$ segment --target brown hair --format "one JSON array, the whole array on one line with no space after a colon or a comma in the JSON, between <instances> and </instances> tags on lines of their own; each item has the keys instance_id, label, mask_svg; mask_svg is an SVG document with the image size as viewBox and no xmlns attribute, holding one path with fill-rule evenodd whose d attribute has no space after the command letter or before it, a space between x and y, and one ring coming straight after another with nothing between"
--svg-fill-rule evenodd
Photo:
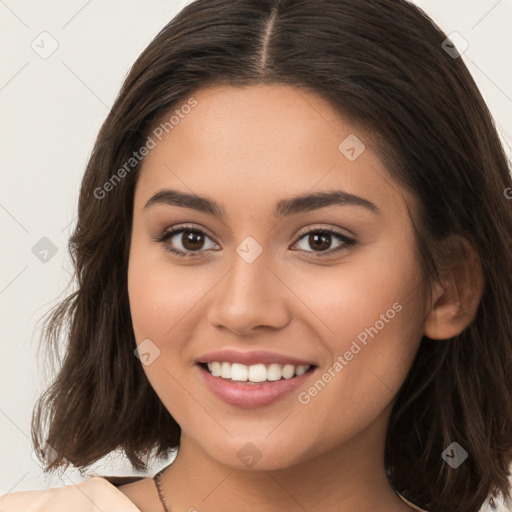
<instances>
[{"instance_id":1,"label":"brown hair","mask_svg":"<svg viewBox=\"0 0 512 512\"><path fill-rule=\"evenodd\" d=\"M44 338L56 354L63 328L67 328L65 357L57 377L36 404L32 420L32 439L47 461L46 472L70 464L83 469L116 449L122 449L136 470L146 470L150 453L161 459L179 446L180 428L154 392L133 350L136 346L129 309L127 271L135 189L140 162L102 198L97 193L145 142L156 122L200 88L220 84L236 86L278 82L320 95L356 124L361 124L382 141L379 147L393 177L415 195L419 205L415 226L418 252L425 277L440 281L439 269L446 258L443 242L457 235L468 241L480 258L485 287L475 320L458 336L442 343L423 338L413 365L395 400L385 445L388 476L395 489L418 506L438 511L462 512L477 511L489 495L509 497L508 468L512 460L512 245L512 208L504 193L512 184L508 165L490 114L465 64L442 48L446 36L420 8L401 0L199 0L186 6L154 39L135 62L98 136L81 185L77 224L68 246L76 271L77 289L52 311L45 325ZM456 440L470 456L456 471L443 461L440 453ZM56 458L50 461L48 443L56 452Z\"/></svg>"}]
</instances>

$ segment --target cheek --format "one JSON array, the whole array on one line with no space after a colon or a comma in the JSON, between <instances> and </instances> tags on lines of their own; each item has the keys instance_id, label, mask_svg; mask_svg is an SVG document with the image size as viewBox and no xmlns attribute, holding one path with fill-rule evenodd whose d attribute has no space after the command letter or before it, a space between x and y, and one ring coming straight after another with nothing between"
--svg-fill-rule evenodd
<instances>
[{"instance_id":1,"label":"cheek","mask_svg":"<svg viewBox=\"0 0 512 512\"><path fill-rule=\"evenodd\" d=\"M308 280L310 305L322 321L322 332L328 333L323 337L322 342L327 350L328 357L316 380L308 388L302 389L298 400L305 410L304 420L315 424L335 437L341 431L356 433L386 409L393 399L408 374L422 336L423 320L420 298L421 292L412 257L407 260L387 257L373 260L373 265L360 263L342 269L335 280ZM332 421L332 414L336 414L337 422Z\"/></svg>"},{"instance_id":2,"label":"cheek","mask_svg":"<svg viewBox=\"0 0 512 512\"><path fill-rule=\"evenodd\" d=\"M194 307L205 293L198 280L193 278L190 267L186 272L179 268L175 268L167 262L160 252L138 241L134 241L131 248L128 272L128 289L132 322L137 345L142 344L150 355L151 360L142 367L151 385L166 408L171 411L174 418L180 424L186 419L190 404L190 396L184 392L180 384L190 362L185 349L187 342L184 332L190 331L185 328L194 316Z\"/></svg>"},{"instance_id":3,"label":"cheek","mask_svg":"<svg viewBox=\"0 0 512 512\"><path fill-rule=\"evenodd\" d=\"M190 322L190 317L194 315L194 308L208 291L208 287L204 280L198 279L193 267L171 265L162 250L146 246L138 242L133 242L130 255L130 260L128 272L128 288L132 321L137 343L146 338L150 338L158 344L163 344L178 329L180 320Z\"/></svg>"},{"instance_id":4,"label":"cheek","mask_svg":"<svg viewBox=\"0 0 512 512\"><path fill-rule=\"evenodd\" d=\"M332 355L342 353L350 348L351 341L359 336L362 342L371 336L366 330L376 325L380 337L390 337L390 344L408 336L402 329L422 323L417 293L418 285L412 259L398 259L392 255L384 258L381 251L378 258L374 252L363 259L352 258L337 267L311 267L306 270L300 266L286 272L282 279L291 285L295 296L301 300L289 302L295 304L293 313L298 317L306 318L316 326L317 333L329 349ZM402 325L403 318L407 319L406 326ZM376 334L373 328L371 333Z\"/></svg>"},{"instance_id":5,"label":"cheek","mask_svg":"<svg viewBox=\"0 0 512 512\"><path fill-rule=\"evenodd\" d=\"M363 314L353 309L346 309L345 321L341 316L336 325L340 334L329 343L330 360L318 373L317 378L309 382L307 387L298 390L296 410L303 429L309 432L314 440L315 449L327 451L333 439L349 439L364 430L378 418L390 413L392 403L412 364L422 333L415 324L412 305L400 299L391 304L391 312L387 303L368 305ZM388 322L380 319L381 311Z\"/></svg>"}]
</instances>

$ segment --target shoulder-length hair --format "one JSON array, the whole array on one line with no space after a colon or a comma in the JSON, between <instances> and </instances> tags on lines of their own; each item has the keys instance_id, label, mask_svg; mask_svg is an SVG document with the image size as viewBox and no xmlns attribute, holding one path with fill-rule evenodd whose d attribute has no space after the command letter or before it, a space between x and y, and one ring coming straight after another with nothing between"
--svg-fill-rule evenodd
<instances>
[{"instance_id":1,"label":"shoulder-length hair","mask_svg":"<svg viewBox=\"0 0 512 512\"><path fill-rule=\"evenodd\" d=\"M135 344L126 282L135 188L141 162L130 160L166 114L188 103L194 91L213 85L247 86L265 83L287 84L300 91L317 93L352 122L366 128L377 140L379 153L394 179L418 199L419 209L413 223L421 267L427 279L440 282L440 269L463 254L464 244L447 244L454 237L463 237L480 257L485 286L475 319L460 335L444 342L423 338L409 373L397 395L388 427L385 454L388 476L395 489L415 504L440 512L477 511L489 495L509 497L508 477L512 454L512 204L512 183L508 163L490 114L463 60L444 34L422 10L403 0L198 0L188 5L160 32L137 59L99 133L81 184L77 223L69 243L77 286L47 317L42 339L57 353L59 337L66 340L65 356L54 382L39 398L32 417L32 440L46 462L46 472L70 464L83 469L116 449L122 449L135 469L146 470L151 451L161 460L179 446L180 428L154 392L134 352ZM454 440L467 451L469 458L455 471L440 456Z\"/></svg>"}]
</instances>

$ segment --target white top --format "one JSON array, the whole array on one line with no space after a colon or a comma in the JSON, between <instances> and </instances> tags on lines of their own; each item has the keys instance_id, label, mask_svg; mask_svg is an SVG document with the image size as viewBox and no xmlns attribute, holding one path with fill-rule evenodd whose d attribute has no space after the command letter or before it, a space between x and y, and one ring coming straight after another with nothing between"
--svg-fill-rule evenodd
<instances>
[{"instance_id":1,"label":"white top","mask_svg":"<svg viewBox=\"0 0 512 512\"><path fill-rule=\"evenodd\" d=\"M124 494L114 485L105 478L110 478L120 484L124 481L128 483L141 479L130 477L92 477L87 480L78 484L62 486L45 490L19 491L0 496L0 512L141 512L139 508ZM399 495L401 499L414 509L422 512L426 512L416 507ZM69 510L72 504L72 511Z\"/></svg>"},{"instance_id":2,"label":"white top","mask_svg":"<svg viewBox=\"0 0 512 512\"><path fill-rule=\"evenodd\" d=\"M111 483L103 477L93 477L78 484L62 486L45 490L19 491L0 496L0 512L140 512L142 511ZM72 511L70 509L72 504Z\"/></svg>"}]
</instances>

